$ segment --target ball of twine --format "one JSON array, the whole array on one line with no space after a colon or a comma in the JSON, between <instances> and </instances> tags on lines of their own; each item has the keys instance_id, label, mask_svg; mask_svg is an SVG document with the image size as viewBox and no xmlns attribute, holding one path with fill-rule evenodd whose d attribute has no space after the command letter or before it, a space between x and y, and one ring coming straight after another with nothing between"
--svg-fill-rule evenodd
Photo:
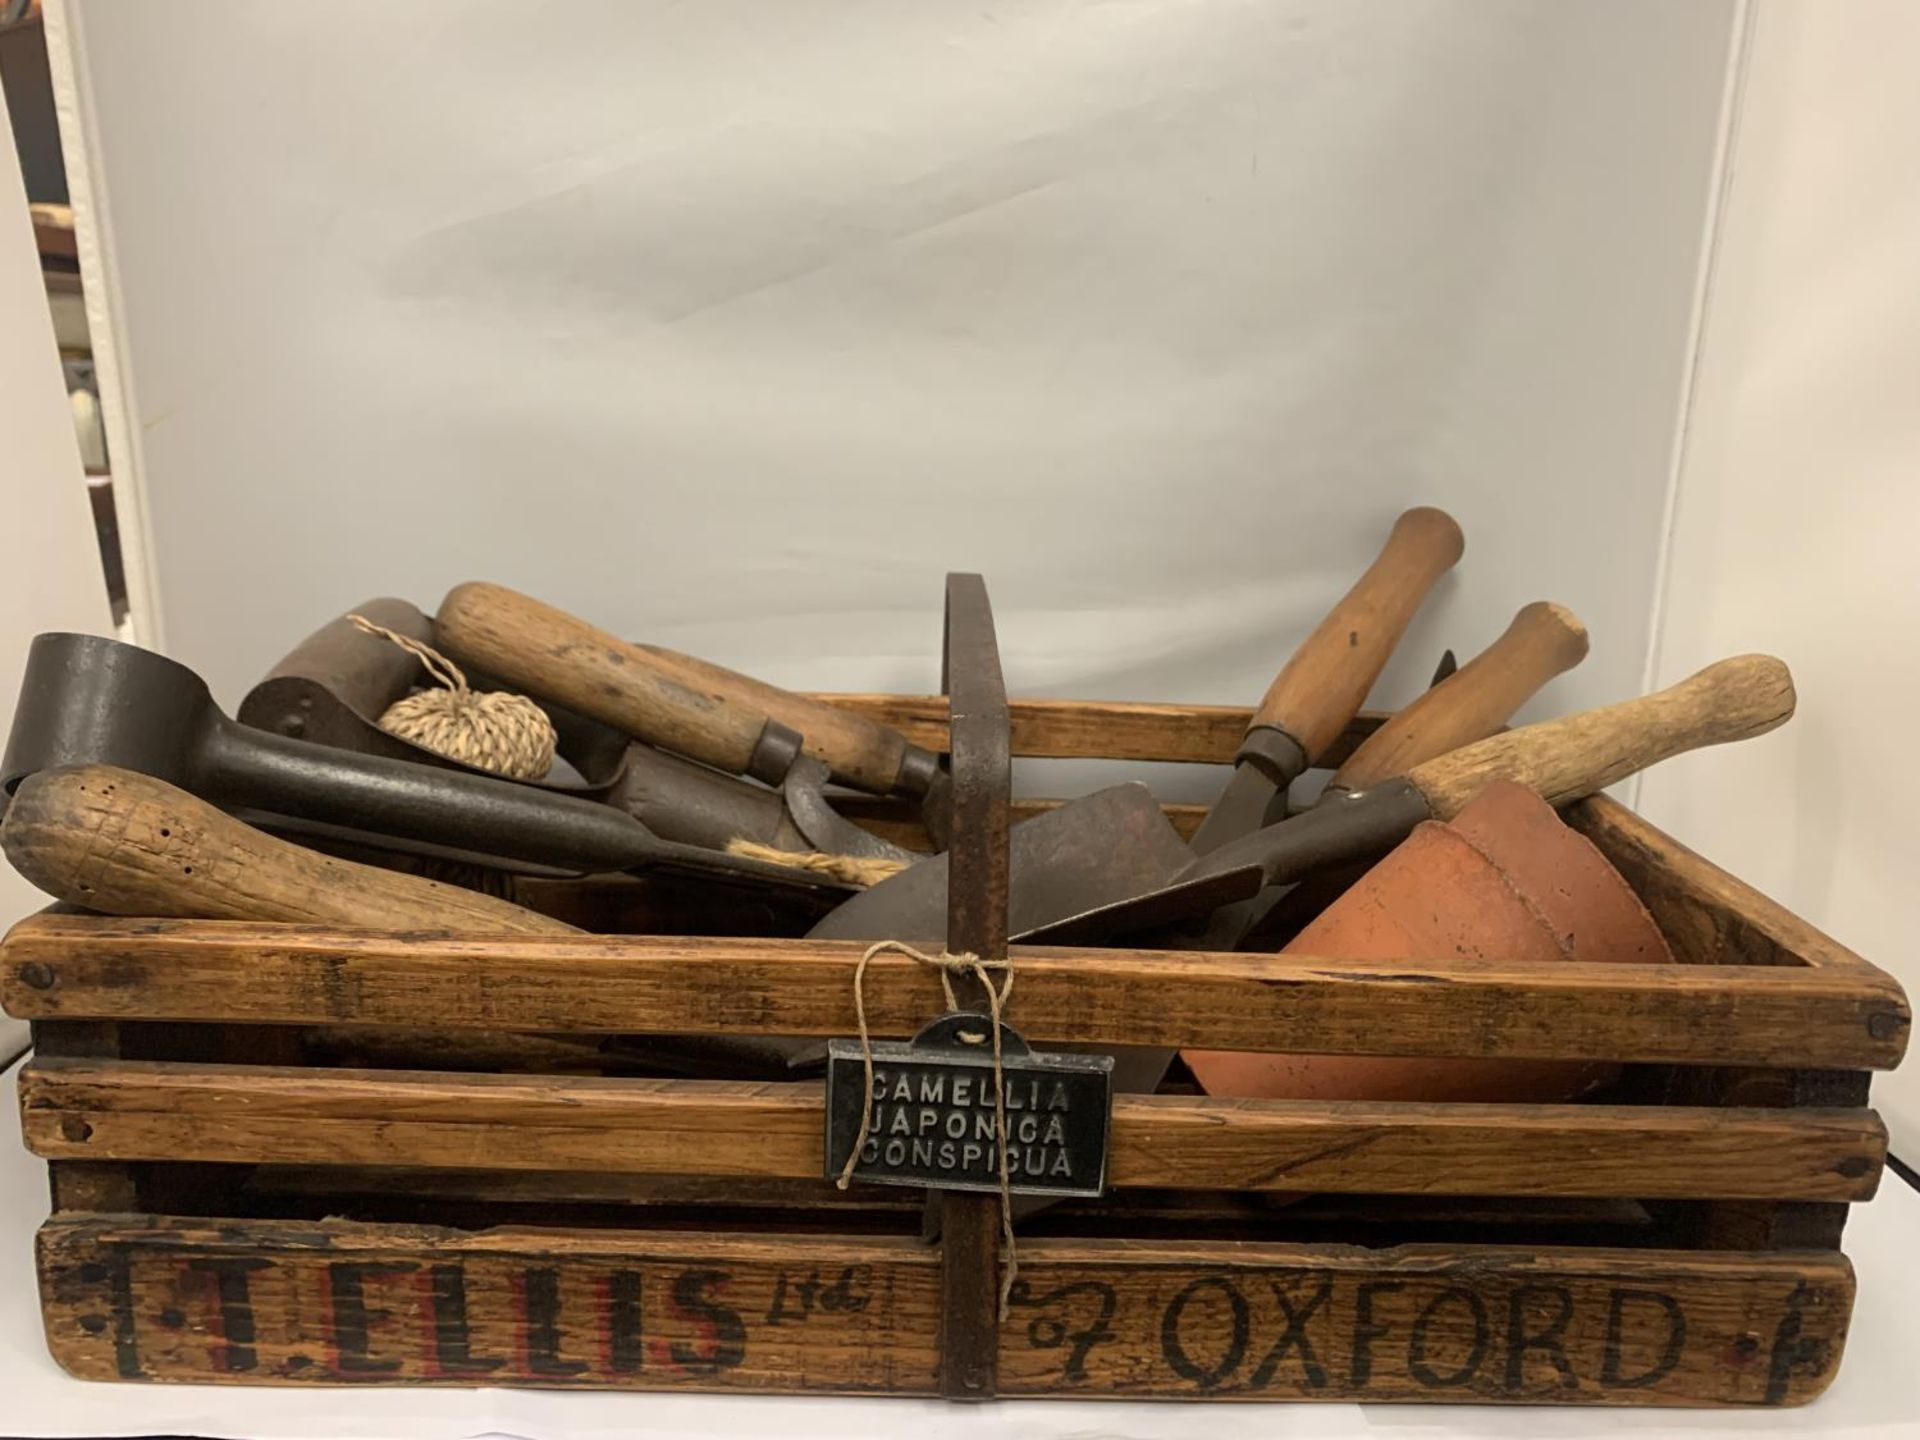
<instances>
[{"instance_id":1,"label":"ball of twine","mask_svg":"<svg viewBox=\"0 0 1920 1440\"><path fill-rule=\"evenodd\" d=\"M362 632L386 639L417 658L440 688L426 689L397 701L384 712L378 722L382 730L453 760L517 780L543 779L553 764L557 739L552 723L538 705L525 697L504 692L478 692L471 689L462 670L431 647L353 613L349 618Z\"/></svg>"}]
</instances>

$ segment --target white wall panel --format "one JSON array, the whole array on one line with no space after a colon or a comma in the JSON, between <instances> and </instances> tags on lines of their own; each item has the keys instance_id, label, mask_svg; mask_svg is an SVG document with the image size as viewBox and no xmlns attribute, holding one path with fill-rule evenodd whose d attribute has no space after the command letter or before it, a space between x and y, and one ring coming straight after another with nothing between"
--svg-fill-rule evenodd
<instances>
[{"instance_id":1,"label":"white wall panel","mask_svg":"<svg viewBox=\"0 0 1920 1440\"><path fill-rule=\"evenodd\" d=\"M50 629L112 634L111 615L71 413L62 376L17 153L10 143L0 143L0 500L5 506L9 544L0 571L0 713L11 716L28 645L35 634ZM45 904L47 898L0 862L0 929ZM0 1017L0 1053L10 1057L26 1044L25 1023ZM4 94L0 94L0 135L9 135Z\"/></svg>"},{"instance_id":2,"label":"white wall panel","mask_svg":"<svg viewBox=\"0 0 1920 1440\"><path fill-rule=\"evenodd\" d=\"M1677 765L1649 776L1640 800L1651 817L1902 979L1920 993L1914 936L1920 773L1914 762L1911 717L1920 707L1920 572L1914 544L1920 521L1920 95L1910 61L1920 49L1920 10L1896 0L1766 0L1756 5L1731 150L1730 182L1714 252L1678 496L1658 670L1668 680L1723 652L1762 648L1780 653L1795 669L1801 708L1791 725L1710 765ZM1920 1067L1912 1062L1875 1086L1902 1154L1920 1148Z\"/></svg>"},{"instance_id":3,"label":"white wall panel","mask_svg":"<svg viewBox=\"0 0 1920 1440\"><path fill-rule=\"evenodd\" d=\"M279 5L72 0L61 8L85 97L91 177L107 202L163 641L232 701L295 636L370 593L401 591L430 607L453 581L486 575L525 587L623 630L797 684L930 688L943 568L987 571L1020 692L1248 701L1411 501L1447 504L1469 531L1468 556L1379 692L1404 699L1446 644L1477 649L1528 599L1560 598L1591 623L1594 657L1543 706L1620 697L1640 684L1730 27L1730 3L1426 3L1371 7L1303 0L969 6L858 1L571 4L534 13L505 3Z\"/></svg>"}]
</instances>

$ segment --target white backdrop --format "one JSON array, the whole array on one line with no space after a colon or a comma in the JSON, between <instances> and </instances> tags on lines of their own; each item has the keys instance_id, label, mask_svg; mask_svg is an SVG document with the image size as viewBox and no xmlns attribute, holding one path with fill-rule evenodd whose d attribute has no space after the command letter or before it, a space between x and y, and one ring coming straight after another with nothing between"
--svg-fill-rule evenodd
<instances>
[{"instance_id":1,"label":"white backdrop","mask_svg":"<svg viewBox=\"0 0 1920 1440\"><path fill-rule=\"evenodd\" d=\"M1676 766L1650 774L1641 797L1652 818L1920 991L1912 829L1920 801L1909 717L1920 707L1920 586L1913 555L1920 514L1920 187L1920 95L1909 61L1920 49L1920 10L1902 0L1771 0L1756 10L1686 434L1659 665L1662 678L1675 678L1699 653L1771 648L1792 663L1802 703L1793 724L1708 766ZM1920 1059L1875 1082L1874 1095L1906 1159L1920 1152Z\"/></svg>"},{"instance_id":2,"label":"white backdrop","mask_svg":"<svg viewBox=\"0 0 1920 1440\"><path fill-rule=\"evenodd\" d=\"M84 0L59 8L119 292L127 455L151 523L152 584L141 621L231 702L296 636L368 594L400 591L430 608L452 582L479 575L514 583L621 630L795 684L931 689L943 569L988 573L1016 692L1248 702L1411 501L1448 505L1468 530L1468 556L1382 686L1385 700L1408 696L1445 645L1477 649L1528 599L1559 598L1591 624L1593 658L1542 705L1620 697L1640 688L1728 41L1730 5L1426 3L1363 8L1317 0L967 6L855 0L568 4L538 14L504 3L153 6L134 0Z\"/></svg>"},{"instance_id":3,"label":"white backdrop","mask_svg":"<svg viewBox=\"0 0 1920 1440\"><path fill-rule=\"evenodd\" d=\"M0 493L13 541L0 574L0 713L11 716L29 642L41 630L71 630L112 634L112 623L86 487L39 265L18 154L10 143L0 142ZM45 904L45 896L0 862L0 930ZM0 1057L10 1058L27 1045L26 1023L0 1016ZM0 93L0 136L10 136L4 95Z\"/></svg>"},{"instance_id":4,"label":"white backdrop","mask_svg":"<svg viewBox=\"0 0 1920 1440\"><path fill-rule=\"evenodd\" d=\"M114 315L109 398L128 504L150 529L137 622L233 699L294 637L353 601L394 590L430 606L451 582L479 574L521 585L618 628L796 684L930 688L941 569L987 571L1018 692L1249 701L1407 502L1445 503L1466 525L1469 549L1379 692L1408 695L1442 644L1481 645L1525 599L1560 598L1589 620L1595 653L1537 709L1616 698L1740 648L1780 649L1801 678L1803 718L1766 742L1681 760L1646 789L1654 817L1884 963L1905 969L1902 728L1875 722L1909 640L1913 324L1911 11L1859 4L1267 0L977 6L859 2L281 4L55 0L51 18ZM1814 1423L1862 1435L1911 1417L1897 1363L1862 1352ZM263 1407L252 1424L364 1430L451 1414L449 1397L386 1394L348 1406ZM482 1424L529 1434L592 1423L604 1396L478 1396ZM1732 46L1745 9L1758 10L1725 206L1718 157ZM1867 1263L1856 1346L1899 1333L1892 1264ZM1725 1419L1653 1412L1607 1415L1606 1430L1731 1433ZM1859 1254L1892 1258L1891 1196L1854 1223ZM1291 1418L1315 1433L1357 1433L1380 1414L1320 1406ZM744 1407L695 1406L687 1429L755 1422ZM1898 1127L1915 1082L1875 1088ZM782 1404L781 1415L837 1423L837 1409ZM1127 1425L1198 1426L1168 1407Z\"/></svg>"}]
</instances>

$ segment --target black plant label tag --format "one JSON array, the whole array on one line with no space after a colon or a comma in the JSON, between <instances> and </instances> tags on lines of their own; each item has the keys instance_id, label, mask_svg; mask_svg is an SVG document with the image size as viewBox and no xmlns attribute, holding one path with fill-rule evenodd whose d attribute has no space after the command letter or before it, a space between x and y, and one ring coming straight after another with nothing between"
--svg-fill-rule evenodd
<instances>
[{"instance_id":1,"label":"black plant label tag","mask_svg":"<svg viewBox=\"0 0 1920 1440\"><path fill-rule=\"evenodd\" d=\"M1000 1189L990 1016L957 1011L934 1020L909 1042L874 1041L871 1125L853 1176L861 1181L914 1187L996 1192ZM1104 1190L1111 1115L1111 1056L1033 1052L1012 1028L1002 1025L1002 1074L1010 1189L1014 1194L1097 1196ZM865 1085L861 1048L856 1040L834 1038L828 1043L826 1175L837 1179L858 1135Z\"/></svg>"}]
</instances>

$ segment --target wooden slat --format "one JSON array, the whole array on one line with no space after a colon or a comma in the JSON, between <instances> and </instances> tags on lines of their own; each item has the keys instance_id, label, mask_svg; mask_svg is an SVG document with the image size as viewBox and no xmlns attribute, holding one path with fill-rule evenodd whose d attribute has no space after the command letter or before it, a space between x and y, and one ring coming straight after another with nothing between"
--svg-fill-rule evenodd
<instances>
[{"instance_id":1,"label":"wooden slat","mask_svg":"<svg viewBox=\"0 0 1920 1440\"><path fill-rule=\"evenodd\" d=\"M1613 800L1603 796L1587 800L1569 812L1569 817L1625 876L1648 905L1679 958L1697 964L1798 965L1862 975L1881 974L1868 961Z\"/></svg>"},{"instance_id":2,"label":"wooden slat","mask_svg":"<svg viewBox=\"0 0 1920 1440\"><path fill-rule=\"evenodd\" d=\"M937 1252L912 1238L765 1237L503 1228L473 1234L427 1227L323 1222L54 1219L39 1231L38 1256L49 1344L76 1377L265 1383L520 1384L672 1390L933 1394L936 1376ZM1022 1246L1020 1283L999 1334L999 1386L1005 1395L1702 1405L1801 1404L1825 1388L1839 1362L1855 1284L1841 1255L1412 1245L1388 1250L1260 1243L1033 1240Z\"/></svg>"},{"instance_id":3,"label":"wooden slat","mask_svg":"<svg viewBox=\"0 0 1920 1440\"><path fill-rule=\"evenodd\" d=\"M28 1147L48 1158L428 1166L808 1179L822 1173L823 1100L819 1084L540 1077L141 1062L31 1062L20 1077L24 1127ZM1579 1106L1290 1103L1123 1095L1113 1101L1109 1181L1114 1187L1478 1195L1777 1198L1855 1202L1872 1196L1885 1158L1886 1132L1872 1111Z\"/></svg>"},{"instance_id":4,"label":"wooden slat","mask_svg":"<svg viewBox=\"0 0 1920 1440\"><path fill-rule=\"evenodd\" d=\"M268 1164L246 1167L243 1207L256 1201L321 1203L363 1219L358 1204L404 1203L417 1213L423 1199L451 1202L435 1213L481 1213L499 1206L540 1205L547 1224L564 1223L556 1206L630 1207L640 1214L676 1209L708 1217L718 1209L780 1212L782 1226L795 1227L803 1216L846 1227L841 1215L909 1215L916 1230L924 1212L923 1191L859 1183L842 1192L825 1178L798 1180L569 1171ZM1577 1243L1614 1243L1607 1237L1650 1232L1654 1222L1644 1203L1619 1197L1517 1197L1317 1194L1276 1204L1272 1195L1255 1192L1116 1189L1095 1200L1066 1200L1021 1223L1025 1233L1038 1224L1058 1227L1052 1233L1083 1233L1079 1227L1098 1225L1107 1236L1128 1234L1127 1227L1150 1221L1185 1239L1219 1227L1256 1224L1297 1239L1306 1227L1366 1227L1374 1234L1432 1241L1438 1228L1499 1230L1505 1240L1523 1232L1538 1244L1549 1231ZM208 1165L183 1167L201 1176Z\"/></svg>"},{"instance_id":5,"label":"wooden slat","mask_svg":"<svg viewBox=\"0 0 1920 1440\"><path fill-rule=\"evenodd\" d=\"M936 848L919 816L918 804L849 794L834 796L834 808L845 818L895 844L920 853L932 853ZM1162 804L1162 811L1181 838L1190 838L1203 819L1208 806L1198 804ZM1014 800L1010 806L1010 821L1014 826L1070 803L1062 799L1041 799Z\"/></svg>"},{"instance_id":6,"label":"wooden slat","mask_svg":"<svg viewBox=\"0 0 1920 1440\"><path fill-rule=\"evenodd\" d=\"M1015 756L1230 764L1252 719L1249 707L1188 705L1046 699L1010 700L1011 746ZM820 692L816 698L895 727L917 744L942 753L947 747L947 701L945 697ZM1391 712L1362 711L1317 763L1335 769Z\"/></svg>"},{"instance_id":7,"label":"wooden slat","mask_svg":"<svg viewBox=\"0 0 1920 1440\"><path fill-rule=\"evenodd\" d=\"M142 1209L138 1183L130 1167L94 1158L50 1163L48 1176L51 1206L55 1212L102 1211L130 1212ZM100 1061L117 1060L123 1055L121 1027L114 1022L80 1022L33 1025L34 1055L42 1057L69 1057Z\"/></svg>"},{"instance_id":8,"label":"wooden slat","mask_svg":"<svg viewBox=\"0 0 1920 1440\"><path fill-rule=\"evenodd\" d=\"M1303 1052L1661 1061L1833 1068L1890 1068L1905 1052L1906 1000L1897 983L1882 974L1800 967L1527 965L1496 961L1338 962L1307 957L1015 948L1019 981L1009 1020L1032 1040ZM856 1032L851 976L863 948L858 942L579 936L478 938L204 921L128 921L40 914L18 923L0 948L0 999L11 1014L32 1019L163 1019L306 1024L381 1024L619 1033L846 1035ZM866 974L867 1011L874 1034L907 1036L944 1007L936 976L901 956L879 956Z\"/></svg>"}]
</instances>

